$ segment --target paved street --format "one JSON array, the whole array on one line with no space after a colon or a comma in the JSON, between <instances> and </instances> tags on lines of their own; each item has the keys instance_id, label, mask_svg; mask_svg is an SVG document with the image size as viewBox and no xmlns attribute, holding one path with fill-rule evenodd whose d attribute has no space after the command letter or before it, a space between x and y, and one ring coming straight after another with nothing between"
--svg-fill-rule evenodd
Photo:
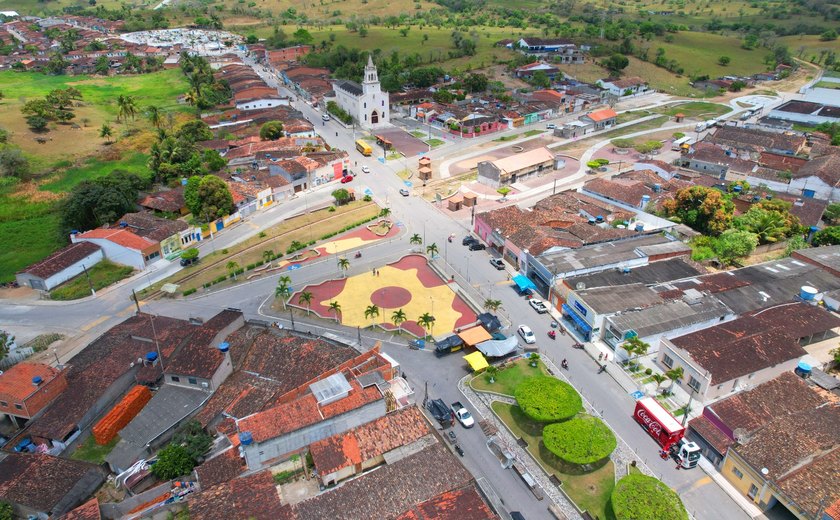
<instances>
[{"instance_id":1,"label":"paved street","mask_svg":"<svg viewBox=\"0 0 840 520\"><path fill-rule=\"evenodd\" d=\"M354 171L360 172L362 164L370 167L371 174L359 174L351 186L362 192L369 189L377 203L391 208L393 218L404 225L406 233L364 249L362 259L351 259L350 276L396 259L412 249L408 239L414 232L424 237L426 243L438 243L441 256L435 261L447 275L454 274L479 303L489 297L503 301L501 314L512 322L511 335L519 324L526 323L535 331L541 352L558 364L563 357L569 359L569 379L648 466L681 496L690 512L698 519L739 519L748 517L702 470L678 471L671 462L662 462L657 455L657 446L632 419L633 400L606 373L597 375L597 364L583 351L571 348L571 338L559 335L556 341L548 340L549 318L538 315L510 288L506 272L497 271L489 265L487 251L469 252L459 241L470 228L469 217L456 221L433 205L415 196L403 197L397 192L405 184L394 173L404 167L402 160L383 165L374 158L363 157L354 150L352 132L333 121L321 125L321 113L299 100L294 106L315 124L331 146L349 150ZM134 305L129 299L131 291L170 274L179 267L162 263L162 269L133 279L94 298L68 304L37 302L26 305L13 305L6 301L0 302L0 322L31 330L55 330L71 335L83 334L86 341L134 312ZM273 312L269 306L278 274L184 300L163 299L143 304L145 311L182 318L209 317L225 307L241 308L247 318L279 320L289 326L288 314ZM459 354L438 359L428 352L408 350L405 338L362 332L362 345L369 348L375 339L386 339L384 350L398 360L421 403L427 382L430 398L443 398L447 403L463 399L455 383L468 372ZM479 427L468 430L454 426L465 452L464 462L476 477L485 477L504 500L507 509L522 511L527 518L547 518L546 503L537 501L513 471L503 470L485 445L485 439ZM330 201L329 188L305 195L256 216L201 246L203 250L227 247L293 215ZM328 257L289 272L293 289L336 275L335 257ZM343 336L348 341L356 341L357 332L328 321L297 320L296 328ZM454 232L458 240L448 244L447 237ZM62 353L62 362L70 357L70 351ZM78 340L74 349L85 344Z\"/></svg>"}]
</instances>

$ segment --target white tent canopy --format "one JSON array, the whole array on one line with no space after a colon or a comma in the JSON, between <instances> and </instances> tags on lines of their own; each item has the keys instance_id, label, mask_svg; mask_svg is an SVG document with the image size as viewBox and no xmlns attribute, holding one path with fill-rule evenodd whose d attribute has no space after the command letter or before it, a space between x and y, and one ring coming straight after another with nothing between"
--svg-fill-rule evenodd
<instances>
[{"instance_id":1,"label":"white tent canopy","mask_svg":"<svg viewBox=\"0 0 840 520\"><path fill-rule=\"evenodd\" d=\"M488 357L502 357L516 350L518 346L518 340L515 335L502 340L487 340L476 345L476 348Z\"/></svg>"}]
</instances>

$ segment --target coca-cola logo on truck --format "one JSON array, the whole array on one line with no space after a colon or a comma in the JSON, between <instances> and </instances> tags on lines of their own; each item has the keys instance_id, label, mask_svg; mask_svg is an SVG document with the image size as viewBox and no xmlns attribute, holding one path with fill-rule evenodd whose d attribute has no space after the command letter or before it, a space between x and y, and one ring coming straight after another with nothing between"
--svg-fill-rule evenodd
<instances>
[{"instance_id":1,"label":"coca-cola logo on truck","mask_svg":"<svg viewBox=\"0 0 840 520\"><path fill-rule=\"evenodd\" d=\"M654 433L658 435L660 434L662 428L660 424L656 421L647 415L644 409L640 408L637 412L637 416L641 419L649 430Z\"/></svg>"}]
</instances>

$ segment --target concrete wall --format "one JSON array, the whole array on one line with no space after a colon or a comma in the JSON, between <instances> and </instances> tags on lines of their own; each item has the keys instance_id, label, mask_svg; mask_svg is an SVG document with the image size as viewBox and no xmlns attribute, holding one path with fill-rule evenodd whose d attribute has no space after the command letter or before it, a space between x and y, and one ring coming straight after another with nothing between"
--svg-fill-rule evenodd
<instances>
[{"instance_id":1,"label":"concrete wall","mask_svg":"<svg viewBox=\"0 0 840 520\"><path fill-rule=\"evenodd\" d=\"M485 185L495 188L499 188L501 174L500 170L490 161L482 161L478 163L478 182Z\"/></svg>"},{"instance_id":2,"label":"concrete wall","mask_svg":"<svg viewBox=\"0 0 840 520\"><path fill-rule=\"evenodd\" d=\"M236 108L242 110L255 110L269 108L283 105L288 106L290 102L288 99L276 99L262 99L239 102L236 104Z\"/></svg>"},{"instance_id":3,"label":"concrete wall","mask_svg":"<svg viewBox=\"0 0 840 520\"><path fill-rule=\"evenodd\" d=\"M351 429L385 416L387 410L384 398L377 401L340 415L260 443L255 443L248 446L243 446L246 462L250 470L261 469L291 454L312 443L336 434L345 432Z\"/></svg>"},{"instance_id":4,"label":"concrete wall","mask_svg":"<svg viewBox=\"0 0 840 520\"><path fill-rule=\"evenodd\" d=\"M811 190L815 192L813 198L821 200L828 200L832 202L840 201L840 190L829 185L816 176L811 177L797 178L792 179L789 185L788 192L799 195L804 195L804 190Z\"/></svg>"},{"instance_id":5,"label":"concrete wall","mask_svg":"<svg viewBox=\"0 0 840 520\"><path fill-rule=\"evenodd\" d=\"M19 285L24 286L28 286L37 290L50 290L59 285L84 272L84 267L89 268L101 261L104 257L103 251L100 249L91 254L50 277L44 279L25 272L16 275L16 279Z\"/></svg>"},{"instance_id":6,"label":"concrete wall","mask_svg":"<svg viewBox=\"0 0 840 520\"><path fill-rule=\"evenodd\" d=\"M775 505L777 499L770 488L765 483L764 479L749 465L739 456L735 450L730 449L724 459L721 469L721 473L738 492L747 499L752 501L759 506L762 510L766 510ZM750 495L750 491L753 486L756 491L753 498Z\"/></svg>"},{"instance_id":7,"label":"concrete wall","mask_svg":"<svg viewBox=\"0 0 840 520\"><path fill-rule=\"evenodd\" d=\"M139 251L129 249L105 239L78 239L74 236L70 236L73 243L84 241L95 243L101 247L105 257L113 262L129 266L141 270L145 268L145 262L143 254Z\"/></svg>"}]
</instances>

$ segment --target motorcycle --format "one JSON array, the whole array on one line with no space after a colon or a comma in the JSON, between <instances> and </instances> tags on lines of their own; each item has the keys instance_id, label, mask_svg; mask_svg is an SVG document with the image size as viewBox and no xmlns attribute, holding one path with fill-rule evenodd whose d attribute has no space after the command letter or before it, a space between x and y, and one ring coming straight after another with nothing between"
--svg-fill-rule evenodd
<instances>
[{"instance_id":1,"label":"motorcycle","mask_svg":"<svg viewBox=\"0 0 840 520\"><path fill-rule=\"evenodd\" d=\"M559 329L562 335L566 335L566 331L565 328L561 327L559 327Z\"/></svg>"},{"instance_id":2,"label":"motorcycle","mask_svg":"<svg viewBox=\"0 0 840 520\"><path fill-rule=\"evenodd\" d=\"M598 371L598 375L599 374L605 371L607 367L607 365L601 365Z\"/></svg>"},{"instance_id":3,"label":"motorcycle","mask_svg":"<svg viewBox=\"0 0 840 520\"><path fill-rule=\"evenodd\" d=\"M458 445L456 444L454 447L455 451L462 457L464 456L464 452L462 448Z\"/></svg>"},{"instance_id":4,"label":"motorcycle","mask_svg":"<svg viewBox=\"0 0 840 520\"><path fill-rule=\"evenodd\" d=\"M355 253L355 258L361 258L362 254L360 251Z\"/></svg>"},{"instance_id":5,"label":"motorcycle","mask_svg":"<svg viewBox=\"0 0 840 520\"><path fill-rule=\"evenodd\" d=\"M556 333L552 330L548 332L548 337L549 337L553 340L557 339L556 338Z\"/></svg>"},{"instance_id":6,"label":"motorcycle","mask_svg":"<svg viewBox=\"0 0 840 520\"><path fill-rule=\"evenodd\" d=\"M569 366L567 361L565 360L564 359L561 363L561 367L566 370L568 370Z\"/></svg>"},{"instance_id":7,"label":"motorcycle","mask_svg":"<svg viewBox=\"0 0 840 520\"><path fill-rule=\"evenodd\" d=\"M583 349L584 347L584 345L583 344L579 342L575 342L574 344L573 342L573 347L579 349Z\"/></svg>"}]
</instances>

